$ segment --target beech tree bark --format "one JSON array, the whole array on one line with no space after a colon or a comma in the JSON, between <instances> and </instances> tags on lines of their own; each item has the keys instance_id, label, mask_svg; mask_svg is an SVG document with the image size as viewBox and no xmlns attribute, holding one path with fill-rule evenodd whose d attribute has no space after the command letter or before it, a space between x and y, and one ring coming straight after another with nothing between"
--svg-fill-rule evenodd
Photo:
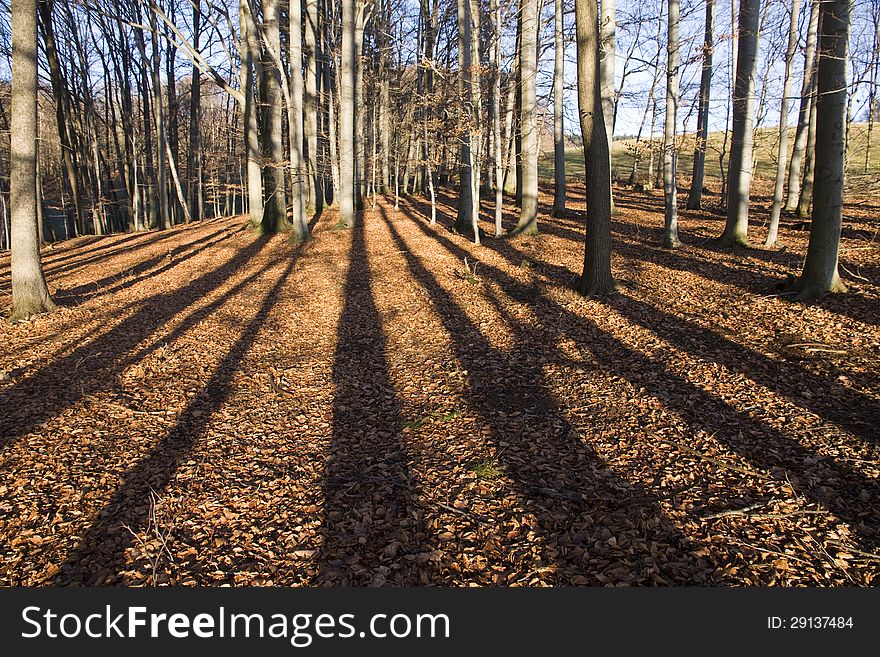
<instances>
[{"instance_id":1,"label":"beech tree bark","mask_svg":"<svg viewBox=\"0 0 880 657\"><path fill-rule=\"evenodd\" d=\"M339 217L337 227L342 228L353 228L356 218L355 191L355 86L356 68L355 59L356 55L355 40L356 6L357 0L342 0L342 29L339 89L340 96L339 103Z\"/></svg>"},{"instance_id":2,"label":"beech tree bark","mask_svg":"<svg viewBox=\"0 0 880 657\"><path fill-rule=\"evenodd\" d=\"M687 209L700 209L702 205L702 197L707 147L709 112L709 105L713 68L714 30L715 15L714 17L715 0L706 0L705 21L705 33L703 47L703 56L697 117L696 142L693 159L692 180L687 203Z\"/></svg>"},{"instance_id":3,"label":"beech tree bark","mask_svg":"<svg viewBox=\"0 0 880 657\"><path fill-rule=\"evenodd\" d=\"M566 207L565 146L563 101L564 103L564 45L563 22L563 0L555 0L554 35L555 40L553 96L554 110L554 203L550 216L559 217L564 216Z\"/></svg>"},{"instance_id":4,"label":"beech tree bark","mask_svg":"<svg viewBox=\"0 0 880 657\"><path fill-rule=\"evenodd\" d=\"M262 232L267 233L281 232L288 228L285 182L285 163L287 159L284 152L282 118L283 79L279 64L268 58L263 63L266 109L266 131L264 135L264 155L263 168L265 200L261 225ZM263 22L262 31L267 50L280 56L281 50L280 27L280 0L262 0Z\"/></svg>"},{"instance_id":5,"label":"beech tree bark","mask_svg":"<svg viewBox=\"0 0 880 657\"><path fill-rule=\"evenodd\" d=\"M577 68L579 115L583 138L587 197L584 268L577 284L578 291L589 297L605 294L614 291L615 285L611 270L611 177L608 140L602 104L599 63L600 42L597 4L594 0L575 0L577 48Z\"/></svg>"},{"instance_id":6,"label":"beech tree bark","mask_svg":"<svg viewBox=\"0 0 880 657\"><path fill-rule=\"evenodd\" d=\"M787 120L791 82L791 71L795 54L797 49L798 33L798 19L800 8L800 0L791 0L789 32L786 54L782 98L780 104L780 115L776 173L773 199L767 236L765 242L765 247L773 247L777 241L779 223L782 210L787 158L788 140L788 125Z\"/></svg>"},{"instance_id":7,"label":"beech tree bark","mask_svg":"<svg viewBox=\"0 0 880 657\"><path fill-rule=\"evenodd\" d=\"M846 288L838 274L839 243L841 234L845 149L844 131L847 89L846 60L850 21L850 0L822 0L820 11L821 34L818 43L816 111L815 193L808 249L803 271L798 282L799 298L817 299L828 292L845 292Z\"/></svg>"},{"instance_id":8,"label":"beech tree bark","mask_svg":"<svg viewBox=\"0 0 880 657\"><path fill-rule=\"evenodd\" d=\"M677 113L679 98L679 71L680 49L679 36L680 11L679 0L668 0L668 32L667 85L664 136L663 175L665 210L663 245L667 248L677 248L680 244L677 227L678 218L676 173L677 157L675 141Z\"/></svg>"},{"instance_id":9,"label":"beech tree bark","mask_svg":"<svg viewBox=\"0 0 880 657\"><path fill-rule=\"evenodd\" d=\"M741 0L738 23L738 50L733 102L733 129L728 177L727 218L725 229L719 243L726 246L739 245L748 245L748 223L753 152L755 85L760 9L760 0Z\"/></svg>"},{"instance_id":10,"label":"beech tree bark","mask_svg":"<svg viewBox=\"0 0 880 657\"><path fill-rule=\"evenodd\" d=\"M472 40L471 36L472 24L470 13L471 9L470 0L457 0L458 48L458 59L459 73L457 85L461 114L459 129L459 198L457 218L454 227L457 232L465 233L472 229L474 207L473 186L473 153L472 136L475 128L470 106L471 96Z\"/></svg>"},{"instance_id":11,"label":"beech tree bark","mask_svg":"<svg viewBox=\"0 0 880 657\"><path fill-rule=\"evenodd\" d=\"M258 228L263 224L262 161L258 126L254 68L259 51L255 24L250 6L249 0L239 0L240 18L240 36L241 82L244 92L243 115L245 134L245 146L247 154L247 176L249 220L252 227Z\"/></svg>"},{"instance_id":12,"label":"beech tree bark","mask_svg":"<svg viewBox=\"0 0 880 657\"><path fill-rule=\"evenodd\" d=\"M10 155L11 263L12 309L10 320L17 321L54 309L55 305L50 297L41 266L39 231L37 216L37 90L37 23L36 0L16 0L11 7L12 50L11 134Z\"/></svg>"},{"instance_id":13,"label":"beech tree bark","mask_svg":"<svg viewBox=\"0 0 880 657\"><path fill-rule=\"evenodd\" d=\"M521 0L522 37L520 55L521 94L522 166L522 195L520 219L512 234L533 235L538 233L537 211L538 205L538 178L537 173L538 151L538 140L536 94L537 60L537 44L539 25L538 0Z\"/></svg>"},{"instance_id":14,"label":"beech tree bark","mask_svg":"<svg viewBox=\"0 0 880 657\"><path fill-rule=\"evenodd\" d=\"M803 79L798 120L788 174L788 188L785 209L793 212L797 207L800 196L801 184L800 177L809 134L811 108L813 101L815 83L816 49L818 34L820 0L812 0L811 10L805 51Z\"/></svg>"}]
</instances>

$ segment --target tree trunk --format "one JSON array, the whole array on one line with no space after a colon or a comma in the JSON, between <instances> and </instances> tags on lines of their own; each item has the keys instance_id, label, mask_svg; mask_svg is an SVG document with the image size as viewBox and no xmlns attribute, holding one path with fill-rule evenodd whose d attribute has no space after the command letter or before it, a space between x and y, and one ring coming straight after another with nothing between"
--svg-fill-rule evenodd
<instances>
[{"instance_id":1,"label":"tree trunk","mask_svg":"<svg viewBox=\"0 0 880 657\"><path fill-rule=\"evenodd\" d=\"M160 73L160 62L159 39L156 16L155 12L151 11L150 18L152 53L152 67L153 109L155 119L156 139L156 168L158 192L159 227L163 229L169 228L171 224L166 166L167 139Z\"/></svg>"},{"instance_id":2,"label":"tree trunk","mask_svg":"<svg viewBox=\"0 0 880 657\"><path fill-rule=\"evenodd\" d=\"M554 201L551 216L560 217L565 216L566 200L564 115L563 107L564 97L564 67L563 0L555 0L554 36L555 40L553 96L554 112Z\"/></svg>"},{"instance_id":3,"label":"tree trunk","mask_svg":"<svg viewBox=\"0 0 880 657\"><path fill-rule=\"evenodd\" d=\"M789 168L788 177L788 188L785 209L792 212L797 208L801 186L800 178L805 151L807 145L815 83L816 49L818 34L820 0L812 0L811 10L805 52L804 71L798 120Z\"/></svg>"},{"instance_id":4,"label":"tree trunk","mask_svg":"<svg viewBox=\"0 0 880 657\"><path fill-rule=\"evenodd\" d=\"M810 109L807 134L808 134L804 158L803 177L797 208L797 215L799 219L804 219L808 216L813 196L815 165L815 154L817 117L816 96L814 96ZM822 57L821 53L817 53L817 70L818 68L818 60Z\"/></svg>"},{"instance_id":5,"label":"tree trunk","mask_svg":"<svg viewBox=\"0 0 880 657\"><path fill-rule=\"evenodd\" d=\"M241 32L240 39L241 67L241 81L245 98L243 110L243 118L245 134L245 145L247 153L247 175L249 220L252 227L259 228L263 223L262 161L257 117L258 111L256 99L254 70L259 49L255 24L248 0L239 0Z\"/></svg>"},{"instance_id":6,"label":"tree trunk","mask_svg":"<svg viewBox=\"0 0 880 657\"><path fill-rule=\"evenodd\" d=\"M609 168L610 166L611 148L613 144L614 125L616 113L615 78L616 64L616 0L600 0L600 80L603 112L607 135L607 140L609 151ZM613 187L611 191L612 197L611 202L613 211Z\"/></svg>"},{"instance_id":7,"label":"tree trunk","mask_svg":"<svg viewBox=\"0 0 880 657\"><path fill-rule=\"evenodd\" d=\"M538 207L538 178L537 174L538 152L538 137L536 95L537 57L537 44L539 25L538 0L521 0L522 38L520 56L521 89L522 171L522 194L520 219L512 234L534 235L538 233L537 211Z\"/></svg>"},{"instance_id":8,"label":"tree trunk","mask_svg":"<svg viewBox=\"0 0 880 657\"><path fill-rule=\"evenodd\" d=\"M599 64L599 28L596 3L591 0L575 0L577 44L577 70L579 110L581 129L584 140L584 154L587 197L584 270L577 284L579 292L590 297L612 292L616 287L611 272L611 175L607 134L602 106Z\"/></svg>"},{"instance_id":9,"label":"tree trunk","mask_svg":"<svg viewBox=\"0 0 880 657\"><path fill-rule=\"evenodd\" d=\"M475 128L472 124L473 117L469 107L471 103L471 75L472 61L471 38L472 22L470 14L470 0L457 0L458 50L459 75L457 80L459 101L462 109L459 124L459 200L457 217L454 228L457 232L466 233L472 226L474 203L472 173L472 134Z\"/></svg>"},{"instance_id":10,"label":"tree trunk","mask_svg":"<svg viewBox=\"0 0 880 657\"><path fill-rule=\"evenodd\" d=\"M842 216L845 146L843 129L847 94L846 61L850 19L850 0L824 0L821 5L818 67L816 105L816 151L815 156L816 188L808 249L803 271L798 282L799 298L810 299L819 298L827 292L844 292L846 288L838 276L838 261Z\"/></svg>"},{"instance_id":11,"label":"tree trunk","mask_svg":"<svg viewBox=\"0 0 880 657\"><path fill-rule=\"evenodd\" d=\"M296 243L310 240L309 229L306 220L306 174L303 155L303 89L302 16L302 0L289 0L289 60L290 64L288 113L289 117L289 142L290 146L292 211L290 240Z\"/></svg>"},{"instance_id":12,"label":"tree trunk","mask_svg":"<svg viewBox=\"0 0 880 657\"><path fill-rule=\"evenodd\" d=\"M788 128L787 121L789 97L791 86L791 71L798 41L798 19L800 7L800 0L791 0L789 34L786 55L782 97L780 105L780 114L777 159L777 167L768 233L765 242L765 247L773 247L776 242L783 201L788 141Z\"/></svg>"},{"instance_id":13,"label":"tree trunk","mask_svg":"<svg viewBox=\"0 0 880 657\"><path fill-rule=\"evenodd\" d=\"M748 223L753 149L754 103L760 8L760 0L741 0L738 24L738 48L733 105L733 129L728 177L727 218L725 229L719 241L723 245L748 245Z\"/></svg>"},{"instance_id":14,"label":"tree trunk","mask_svg":"<svg viewBox=\"0 0 880 657\"><path fill-rule=\"evenodd\" d=\"M339 228L352 228L355 224L356 207L355 202L355 104L356 50L355 43L357 0L342 0L342 32L341 49L339 117Z\"/></svg>"},{"instance_id":15,"label":"tree trunk","mask_svg":"<svg viewBox=\"0 0 880 657\"><path fill-rule=\"evenodd\" d=\"M264 64L264 76L266 107L266 132L264 136L264 196L265 202L261 227L263 233L281 232L288 229L284 168L287 158L284 152L282 116L283 81L280 66L268 58ZM281 48L280 29L280 0L263 0L263 26L262 33L266 48L269 52L277 53L280 59Z\"/></svg>"},{"instance_id":16,"label":"tree trunk","mask_svg":"<svg viewBox=\"0 0 880 657\"><path fill-rule=\"evenodd\" d=\"M501 12L499 0L490 0L490 12L492 16L492 28L491 45L493 78L492 101L493 120L492 124L493 136L493 150L495 189L494 221L495 225L495 236L499 237L505 233L502 223L503 211L503 176L501 118ZM432 217L433 215L433 199L432 201Z\"/></svg>"},{"instance_id":17,"label":"tree trunk","mask_svg":"<svg viewBox=\"0 0 880 657\"><path fill-rule=\"evenodd\" d=\"M705 25L705 34L703 48L703 57L699 97L696 137L696 146L694 151L693 162L692 180L687 203L687 209L700 209L702 205L702 193L704 182L705 162L707 147L709 112L709 105L712 76L714 40L714 17L715 0L706 0Z\"/></svg>"},{"instance_id":18,"label":"tree trunk","mask_svg":"<svg viewBox=\"0 0 880 657\"><path fill-rule=\"evenodd\" d=\"M668 248L674 248L680 245L677 227L678 216L676 175L677 157L675 142L677 108L679 100L679 31L680 13L679 0L668 0L668 44L666 110L665 118L663 168L665 213L663 245Z\"/></svg>"},{"instance_id":19,"label":"tree trunk","mask_svg":"<svg viewBox=\"0 0 880 657\"><path fill-rule=\"evenodd\" d=\"M195 220L202 220L204 212L202 173L202 152L200 120L201 116L201 71L194 63L192 67L190 110L189 139L189 147L187 161L188 200L190 217ZM201 32L201 19L200 0L193 0L193 11L192 15L193 27L193 48L198 51Z\"/></svg>"},{"instance_id":20,"label":"tree trunk","mask_svg":"<svg viewBox=\"0 0 880 657\"><path fill-rule=\"evenodd\" d=\"M320 70L318 66L319 52L318 23L318 0L305 0L305 47L304 51L305 65L305 121L304 125L307 167L309 177L308 194L308 210L320 213L323 207L323 196L322 181L318 169L318 127L319 105L318 94Z\"/></svg>"},{"instance_id":21,"label":"tree trunk","mask_svg":"<svg viewBox=\"0 0 880 657\"><path fill-rule=\"evenodd\" d=\"M12 311L10 319L16 321L54 309L55 305L50 296L42 270L39 249L39 229L37 219L37 187L36 174L37 146L37 35L36 0L18 0L11 6L12 56L11 134L15 136L11 141L10 161L11 252Z\"/></svg>"}]
</instances>

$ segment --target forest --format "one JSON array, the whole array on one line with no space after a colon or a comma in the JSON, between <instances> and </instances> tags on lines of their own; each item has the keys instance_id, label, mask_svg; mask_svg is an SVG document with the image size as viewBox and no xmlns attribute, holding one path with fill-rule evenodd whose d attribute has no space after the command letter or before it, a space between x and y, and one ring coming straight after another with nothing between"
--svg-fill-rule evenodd
<instances>
[{"instance_id":1,"label":"forest","mask_svg":"<svg viewBox=\"0 0 880 657\"><path fill-rule=\"evenodd\" d=\"M880 72L880 0L0 0L0 314L0 582L1 586L486 586L869 586L880 582Z\"/></svg>"}]
</instances>

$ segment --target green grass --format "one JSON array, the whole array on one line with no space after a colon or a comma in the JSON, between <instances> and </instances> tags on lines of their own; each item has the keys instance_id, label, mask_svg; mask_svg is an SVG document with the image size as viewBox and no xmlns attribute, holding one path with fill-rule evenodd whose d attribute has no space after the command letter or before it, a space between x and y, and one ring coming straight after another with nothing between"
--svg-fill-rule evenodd
<instances>
[{"instance_id":1,"label":"green grass","mask_svg":"<svg viewBox=\"0 0 880 657\"><path fill-rule=\"evenodd\" d=\"M867 123L853 123L850 130L850 141L848 146L847 191L862 196L880 193L880 124L875 126L871 136L871 150L866 172L865 157L867 146ZM775 128L762 128L757 131L755 147L756 161L756 178L772 181L776 175L778 132ZM612 150L612 172L614 176L627 179L632 168L634 139L613 141ZM724 133L717 132L709 134L705 174L707 183L720 182L721 174L719 159L724 140ZM692 171L694 144L693 135L683 135L681 139L678 163L679 184L688 182ZM570 179L582 179L584 175L583 153L579 148L573 148L566 151L566 177ZM552 153L543 155L539 163L539 176L552 177L554 173ZM644 153L639 166L640 180L644 180L647 174L648 154ZM789 128L789 157L792 147L795 129ZM730 150L730 135L727 136L727 158ZM655 150L655 171L658 164L658 155ZM725 158L725 174L727 164Z\"/></svg>"},{"instance_id":2,"label":"green grass","mask_svg":"<svg viewBox=\"0 0 880 657\"><path fill-rule=\"evenodd\" d=\"M497 466L494 461L484 460L471 463L466 467L479 478L489 480L496 479L504 475L504 471Z\"/></svg>"}]
</instances>

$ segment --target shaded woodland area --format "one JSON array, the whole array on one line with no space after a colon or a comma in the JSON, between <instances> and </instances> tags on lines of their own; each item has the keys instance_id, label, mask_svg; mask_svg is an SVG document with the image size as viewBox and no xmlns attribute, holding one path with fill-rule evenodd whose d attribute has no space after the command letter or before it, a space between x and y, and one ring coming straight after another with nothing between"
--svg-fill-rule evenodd
<instances>
[{"instance_id":1,"label":"shaded woodland area","mask_svg":"<svg viewBox=\"0 0 880 657\"><path fill-rule=\"evenodd\" d=\"M1 585L553 586L558 585L872 585L880 571L880 312L880 134L880 3L842 0L573 0L290 0L20 0L0 6L0 305L8 319L0 333L0 574Z\"/></svg>"}]
</instances>

